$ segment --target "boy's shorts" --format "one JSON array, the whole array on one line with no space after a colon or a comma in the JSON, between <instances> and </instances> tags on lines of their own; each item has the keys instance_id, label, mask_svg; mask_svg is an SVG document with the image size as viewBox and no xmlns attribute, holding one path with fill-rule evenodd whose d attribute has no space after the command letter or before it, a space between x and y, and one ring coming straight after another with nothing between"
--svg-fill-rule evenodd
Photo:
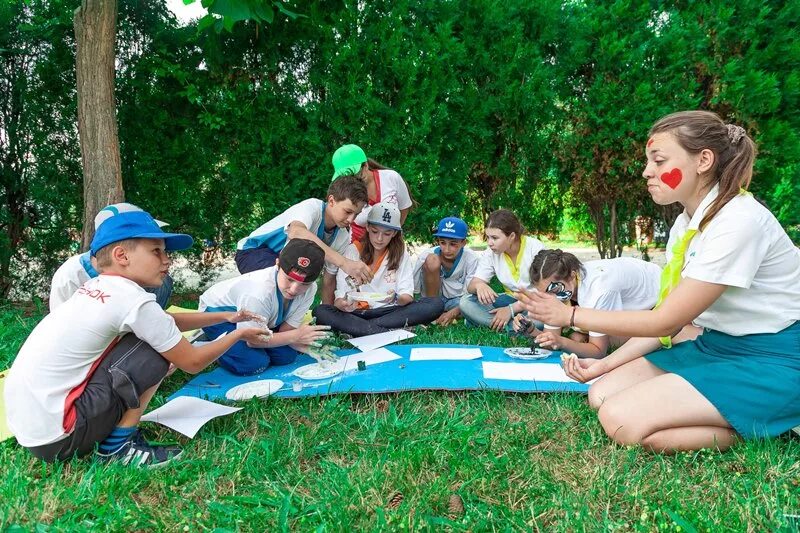
<instances>
[{"instance_id":1,"label":"boy's shorts","mask_svg":"<svg viewBox=\"0 0 800 533\"><path fill-rule=\"evenodd\" d=\"M140 395L160 382L165 376L170 366L161 354L129 332L124 336L106 356L90 377L85 389L75 402L76 414L76 422L72 432L61 440L40 446L28 448L33 455L47 462L68 460L74 456L81 456L91 453L97 444L105 439L111 432L127 410L140 407Z\"/></svg>"}]
</instances>

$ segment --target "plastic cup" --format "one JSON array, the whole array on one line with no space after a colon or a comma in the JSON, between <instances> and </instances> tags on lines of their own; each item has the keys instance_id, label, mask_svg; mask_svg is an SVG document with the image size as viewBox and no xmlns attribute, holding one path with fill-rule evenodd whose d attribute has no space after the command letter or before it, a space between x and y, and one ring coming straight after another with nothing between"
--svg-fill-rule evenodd
<instances>
[{"instance_id":1,"label":"plastic cup","mask_svg":"<svg viewBox=\"0 0 800 533\"><path fill-rule=\"evenodd\" d=\"M301 392L303 389L303 385L301 381L297 380L296 380L292 382L292 390L295 392Z\"/></svg>"}]
</instances>

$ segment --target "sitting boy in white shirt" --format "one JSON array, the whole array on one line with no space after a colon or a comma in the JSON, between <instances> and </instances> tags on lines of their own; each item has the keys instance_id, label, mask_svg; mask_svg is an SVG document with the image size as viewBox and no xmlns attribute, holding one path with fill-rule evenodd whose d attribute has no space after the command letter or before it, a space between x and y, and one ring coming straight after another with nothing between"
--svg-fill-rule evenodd
<instances>
[{"instance_id":1,"label":"sitting boy in white shirt","mask_svg":"<svg viewBox=\"0 0 800 533\"><path fill-rule=\"evenodd\" d=\"M464 221L455 217L447 217L440 220L433 236L437 239L437 246L422 251L417 259L414 270L415 292L425 297L440 297L444 306L444 311L433 323L443 326L451 324L461 316L459 302L476 271L479 258L478 254L466 247L468 227Z\"/></svg>"},{"instance_id":2,"label":"sitting boy in white shirt","mask_svg":"<svg viewBox=\"0 0 800 533\"><path fill-rule=\"evenodd\" d=\"M75 255L66 260L56 271L51 281L49 300L49 307L51 312L66 301L87 281L98 276L99 274L92 263L92 254L88 251L81 254ZM121 213L130 212L143 212L141 208L129 203L118 203L103 207L94 218L95 232L102 223L111 217ZM155 294L157 303L166 310L173 288L173 280L168 274L160 286L145 289L149 292ZM162 228L170 224L159 220L154 221Z\"/></svg>"},{"instance_id":3,"label":"sitting boy in white shirt","mask_svg":"<svg viewBox=\"0 0 800 533\"><path fill-rule=\"evenodd\" d=\"M136 429L141 416L171 364L190 373L199 372L239 340L256 341L271 333L265 328L240 329L215 342L199 347L192 346L179 332L225 321L236 322L253 319L249 312L167 314L143 288L159 286L167 275L170 262L167 251L185 249L193 244L189 235L164 233L148 213L139 211L117 214L100 225L91 244L99 275L85 283L64 303L44 318L31 333L16 357L4 384L8 426L19 442L35 456L48 462L89 454L97 448L96 457L100 460L151 467L163 465L182 453L179 447L149 445Z\"/></svg>"}]
</instances>

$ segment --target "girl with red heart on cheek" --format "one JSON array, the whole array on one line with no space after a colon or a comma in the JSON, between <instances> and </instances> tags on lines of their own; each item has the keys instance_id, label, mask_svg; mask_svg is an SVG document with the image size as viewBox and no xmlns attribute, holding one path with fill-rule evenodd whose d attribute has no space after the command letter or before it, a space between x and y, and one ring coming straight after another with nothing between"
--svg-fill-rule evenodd
<instances>
[{"instance_id":1,"label":"girl with red heart on cheek","mask_svg":"<svg viewBox=\"0 0 800 533\"><path fill-rule=\"evenodd\" d=\"M590 387L589 399L608 435L620 444L638 444L649 450L666 453L704 448L727 449L738 440L776 436L800 424L797 384L800 373L800 253L771 212L746 191L752 177L756 146L742 127L724 123L717 115L703 110L669 114L652 126L646 148L647 163L643 174L654 202L663 205L678 202L685 208L672 227L667 248L668 263L662 274L658 302L650 311L606 311L581 307L569 309L550 294L521 292L520 299L534 318L552 325L571 326L612 335L633 337L605 360L566 358L564 364L567 374L581 382L604 376Z\"/></svg>"}]
</instances>

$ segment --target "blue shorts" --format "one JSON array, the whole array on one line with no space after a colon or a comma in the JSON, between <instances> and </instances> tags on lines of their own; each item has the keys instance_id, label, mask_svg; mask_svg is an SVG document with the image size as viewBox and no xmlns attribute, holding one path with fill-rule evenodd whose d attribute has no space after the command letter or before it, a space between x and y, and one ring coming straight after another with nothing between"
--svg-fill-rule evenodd
<instances>
[{"instance_id":1,"label":"blue shorts","mask_svg":"<svg viewBox=\"0 0 800 533\"><path fill-rule=\"evenodd\" d=\"M221 356L217 361L219 365L235 375L255 375L264 371L269 367L275 365L285 365L293 363L300 352L287 345L268 348L252 348L244 341L238 341ZM222 334L236 329L236 324L223 323L203 328L204 333L211 340L215 339Z\"/></svg>"}]
</instances>

